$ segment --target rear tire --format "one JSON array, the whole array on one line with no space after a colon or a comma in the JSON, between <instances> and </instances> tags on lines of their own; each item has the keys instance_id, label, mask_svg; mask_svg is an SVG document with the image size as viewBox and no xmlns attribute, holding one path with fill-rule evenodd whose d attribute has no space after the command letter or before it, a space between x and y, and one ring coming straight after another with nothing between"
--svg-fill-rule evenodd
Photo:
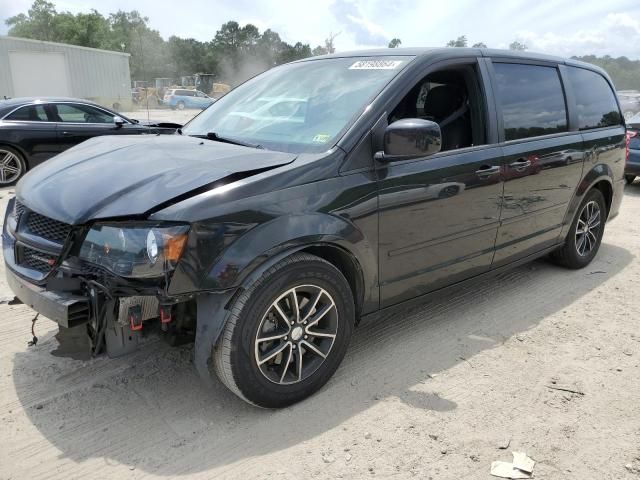
<instances>
[{"instance_id":1,"label":"rear tire","mask_svg":"<svg viewBox=\"0 0 640 480\"><path fill-rule=\"evenodd\" d=\"M13 185L27 172L27 164L22 154L13 148L6 146L0 145L0 187L4 187Z\"/></svg>"},{"instance_id":2,"label":"rear tire","mask_svg":"<svg viewBox=\"0 0 640 480\"><path fill-rule=\"evenodd\" d=\"M178 111L179 110L184 110L185 106L185 103L181 101L180 100L177 104Z\"/></svg>"},{"instance_id":3,"label":"rear tire","mask_svg":"<svg viewBox=\"0 0 640 480\"><path fill-rule=\"evenodd\" d=\"M553 260L558 264L571 269L580 269L588 265L596 255L600 247L607 215L605 200L599 189L592 189L585 196L578 209L566 238L564 246L551 255Z\"/></svg>"},{"instance_id":4,"label":"rear tire","mask_svg":"<svg viewBox=\"0 0 640 480\"><path fill-rule=\"evenodd\" d=\"M342 273L331 264L320 258L309 254L297 253L280 261L268 270L235 301L229 318L218 342L213 351L213 364L216 375L237 396L254 405L266 408L282 408L302 400L313 394L328 381L340 364L346 352L354 326L355 313L353 296L349 285Z\"/></svg>"},{"instance_id":5,"label":"rear tire","mask_svg":"<svg viewBox=\"0 0 640 480\"><path fill-rule=\"evenodd\" d=\"M626 183L630 185L631 184L633 183L636 177L635 175L625 175L625 179Z\"/></svg>"}]
</instances>

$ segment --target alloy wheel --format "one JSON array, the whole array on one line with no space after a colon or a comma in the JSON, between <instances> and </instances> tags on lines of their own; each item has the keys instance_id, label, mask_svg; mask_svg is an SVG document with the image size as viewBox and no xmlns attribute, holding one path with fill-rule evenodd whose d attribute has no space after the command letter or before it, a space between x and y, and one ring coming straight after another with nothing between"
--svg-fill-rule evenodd
<instances>
[{"instance_id":1,"label":"alloy wheel","mask_svg":"<svg viewBox=\"0 0 640 480\"><path fill-rule=\"evenodd\" d=\"M601 209L597 202L591 200L583 208L578 219L575 236L577 253L581 256L587 256L593 251L597 244L601 226Z\"/></svg>"},{"instance_id":2,"label":"alloy wheel","mask_svg":"<svg viewBox=\"0 0 640 480\"><path fill-rule=\"evenodd\" d=\"M338 332L338 315L335 302L327 291L317 285L301 285L290 289L279 296L270 306L260 322L255 340L255 361L261 372L271 382L284 385L301 382L313 374L324 362L332 348Z\"/></svg>"},{"instance_id":3,"label":"alloy wheel","mask_svg":"<svg viewBox=\"0 0 640 480\"><path fill-rule=\"evenodd\" d=\"M23 169L22 161L11 151L0 149L0 185L10 184L17 180L21 176Z\"/></svg>"}]
</instances>

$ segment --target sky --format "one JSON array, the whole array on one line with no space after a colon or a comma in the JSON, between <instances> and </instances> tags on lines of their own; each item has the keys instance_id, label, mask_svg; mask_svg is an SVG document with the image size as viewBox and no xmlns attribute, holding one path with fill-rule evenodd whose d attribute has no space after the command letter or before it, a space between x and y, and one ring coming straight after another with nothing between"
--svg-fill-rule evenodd
<instances>
[{"instance_id":1,"label":"sky","mask_svg":"<svg viewBox=\"0 0 640 480\"><path fill-rule=\"evenodd\" d=\"M529 50L564 56L592 54L619 56L624 55L632 59L640 59L640 0L444 0L288 0L187 0L164 2L151 0L52 0L58 11L81 12L94 8L105 15L115 11L136 9L149 18L151 27L158 30L165 39L172 35L206 41L212 39L220 25L229 20L236 20L241 24L252 23L262 30L269 28L279 33L285 41L309 43L313 47L320 44L331 34L335 35L335 47L340 51L386 46L391 38L400 37L403 46L443 46L450 40L465 34L470 43L483 42L492 48L506 48L514 39L525 43ZM13 15L27 11L33 0L0 0L0 35L8 32L3 20Z\"/></svg>"}]
</instances>

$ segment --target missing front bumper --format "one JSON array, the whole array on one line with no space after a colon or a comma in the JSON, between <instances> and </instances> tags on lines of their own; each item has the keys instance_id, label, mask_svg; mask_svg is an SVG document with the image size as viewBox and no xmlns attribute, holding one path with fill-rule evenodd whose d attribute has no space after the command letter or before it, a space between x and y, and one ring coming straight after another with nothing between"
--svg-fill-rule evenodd
<instances>
[{"instance_id":1,"label":"missing front bumper","mask_svg":"<svg viewBox=\"0 0 640 480\"><path fill-rule=\"evenodd\" d=\"M86 297L60 292L48 291L21 278L9 268L6 268L6 275L9 286L16 296L25 304L29 306L42 315L56 322L61 326L67 328L75 327L89 322L91 316L89 299Z\"/></svg>"}]
</instances>

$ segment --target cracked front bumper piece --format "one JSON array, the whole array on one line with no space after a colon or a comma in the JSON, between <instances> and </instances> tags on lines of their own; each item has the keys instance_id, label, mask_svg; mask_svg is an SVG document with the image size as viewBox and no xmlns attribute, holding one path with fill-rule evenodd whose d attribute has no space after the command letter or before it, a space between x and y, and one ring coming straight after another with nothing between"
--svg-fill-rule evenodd
<instances>
[{"instance_id":1,"label":"cracked front bumper piece","mask_svg":"<svg viewBox=\"0 0 640 480\"><path fill-rule=\"evenodd\" d=\"M69 328L86 323L90 320L90 304L88 298L63 292L48 291L44 288L33 284L21 278L10 269L6 268L6 275L9 286L19 300L29 306L42 315L56 322L62 327Z\"/></svg>"}]
</instances>

